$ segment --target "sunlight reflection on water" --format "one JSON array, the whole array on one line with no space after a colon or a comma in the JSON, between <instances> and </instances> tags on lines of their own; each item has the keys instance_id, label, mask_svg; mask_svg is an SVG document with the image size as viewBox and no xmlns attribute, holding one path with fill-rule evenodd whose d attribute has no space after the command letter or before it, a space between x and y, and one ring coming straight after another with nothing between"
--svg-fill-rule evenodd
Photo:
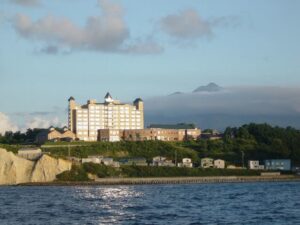
<instances>
[{"instance_id":1,"label":"sunlight reflection on water","mask_svg":"<svg viewBox=\"0 0 300 225\"><path fill-rule=\"evenodd\" d=\"M111 200L122 199L127 198L125 199L139 197L143 196L143 193L138 191L134 190L134 188L130 186L123 186L121 187L77 187L76 190L75 194L78 195L75 197L78 197L88 199L96 199Z\"/></svg>"},{"instance_id":2,"label":"sunlight reflection on water","mask_svg":"<svg viewBox=\"0 0 300 225\"><path fill-rule=\"evenodd\" d=\"M135 220L135 213L126 211L124 210L134 205L132 199L139 198L143 196L143 192L137 191L133 187L129 186L123 186L121 187L77 187L74 193L74 197L86 201L90 201L89 207L93 210L105 211L108 215L106 217L100 216L97 224L120 224L120 222L124 218Z\"/></svg>"}]
</instances>

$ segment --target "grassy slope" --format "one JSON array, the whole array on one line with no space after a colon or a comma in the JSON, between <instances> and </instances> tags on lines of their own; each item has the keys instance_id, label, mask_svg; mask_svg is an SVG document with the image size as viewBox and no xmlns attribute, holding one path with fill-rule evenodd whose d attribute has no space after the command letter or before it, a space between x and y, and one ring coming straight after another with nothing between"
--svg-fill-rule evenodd
<instances>
[{"instance_id":1,"label":"grassy slope","mask_svg":"<svg viewBox=\"0 0 300 225\"><path fill-rule=\"evenodd\" d=\"M29 147L34 147L31 145L26 145L10 144L0 144L0 148L3 148L7 150L8 151L10 151L16 154L17 153L19 149Z\"/></svg>"},{"instance_id":2,"label":"grassy slope","mask_svg":"<svg viewBox=\"0 0 300 225\"><path fill-rule=\"evenodd\" d=\"M189 168L167 167L162 167L140 166L121 166L121 168L114 168L103 165L96 164L90 163L86 163L79 166L73 166L72 170L64 172L58 175L57 177L59 181L88 181L89 179L87 175L88 173L96 175L101 178L110 177L179 177L190 176L188 177L197 176L259 176L261 171L253 170L249 170L237 169L233 170L227 169L213 169Z\"/></svg>"},{"instance_id":3,"label":"grassy slope","mask_svg":"<svg viewBox=\"0 0 300 225\"><path fill-rule=\"evenodd\" d=\"M150 160L154 157L159 155L168 157L170 159L175 159L175 151L177 154L177 159L180 160L185 157L189 157L196 161L198 160L198 156L197 152L192 149L186 148L172 143L157 141L144 141L142 142L99 142L87 143L83 146L76 146L70 147L71 156L82 157L86 157L89 155L101 155L109 157L113 157L115 159L129 157L144 157L148 160ZM59 156L68 156L68 145L61 146L61 142L59 145L55 145L55 147L48 148L42 147L43 150L49 152L54 155Z\"/></svg>"}]
</instances>

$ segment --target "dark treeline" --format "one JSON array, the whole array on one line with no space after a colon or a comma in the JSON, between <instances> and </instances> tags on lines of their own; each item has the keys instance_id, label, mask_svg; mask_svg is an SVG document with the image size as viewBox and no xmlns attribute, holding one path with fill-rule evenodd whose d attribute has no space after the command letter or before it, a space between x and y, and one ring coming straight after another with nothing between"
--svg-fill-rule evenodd
<instances>
[{"instance_id":1,"label":"dark treeline","mask_svg":"<svg viewBox=\"0 0 300 225\"><path fill-rule=\"evenodd\" d=\"M23 133L19 131L16 132L8 131L3 135L0 133L0 143L5 144L22 144L33 143L37 134L46 129L33 128L35 129L27 129L27 131Z\"/></svg>"},{"instance_id":2,"label":"dark treeline","mask_svg":"<svg viewBox=\"0 0 300 225\"><path fill-rule=\"evenodd\" d=\"M37 134L43 131L47 130L48 129L39 128L35 128L33 129L27 129L27 131L22 133L21 131L14 132L10 131L6 131L3 136L0 132L0 143L5 144L33 144L35 141ZM56 127L54 128L58 131L63 131L63 128Z\"/></svg>"},{"instance_id":3,"label":"dark treeline","mask_svg":"<svg viewBox=\"0 0 300 225\"><path fill-rule=\"evenodd\" d=\"M200 140L193 142L188 142L182 143L183 146L194 149L199 153L199 157L209 157L225 159L226 161L241 165L242 161L242 155L244 155L245 162L252 159L260 160L262 161L266 159L291 159L293 163L299 165L300 163L300 131L290 127L284 128L276 127L266 124L256 124L252 123L238 127L229 127L224 131L223 138L220 140L213 141L207 140Z\"/></svg>"},{"instance_id":4,"label":"dark treeline","mask_svg":"<svg viewBox=\"0 0 300 225\"><path fill-rule=\"evenodd\" d=\"M277 127L273 127L267 124L248 124L250 125L245 125L239 128L227 128L224 134L224 142L227 144L232 144L239 141L246 142L246 144L244 147L245 152L247 152L249 157L255 157L259 159L263 159L267 157L266 156L274 158L289 158L296 162L300 163L300 131L295 129L291 127L283 128ZM246 145L250 142L250 147ZM251 146L251 140L254 145Z\"/></svg>"}]
</instances>

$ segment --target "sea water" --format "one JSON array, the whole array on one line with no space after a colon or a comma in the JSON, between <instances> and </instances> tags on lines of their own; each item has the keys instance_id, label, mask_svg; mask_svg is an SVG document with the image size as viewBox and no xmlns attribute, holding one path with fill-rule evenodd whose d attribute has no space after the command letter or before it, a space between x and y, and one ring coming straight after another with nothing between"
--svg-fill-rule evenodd
<instances>
[{"instance_id":1,"label":"sea water","mask_svg":"<svg viewBox=\"0 0 300 225\"><path fill-rule=\"evenodd\" d=\"M100 186L73 186L69 187L35 186L0 187L0 224L8 225L23 224L121 224L237 224L300 224L300 183L295 182L261 183L198 184L164 185L140 185Z\"/></svg>"}]
</instances>

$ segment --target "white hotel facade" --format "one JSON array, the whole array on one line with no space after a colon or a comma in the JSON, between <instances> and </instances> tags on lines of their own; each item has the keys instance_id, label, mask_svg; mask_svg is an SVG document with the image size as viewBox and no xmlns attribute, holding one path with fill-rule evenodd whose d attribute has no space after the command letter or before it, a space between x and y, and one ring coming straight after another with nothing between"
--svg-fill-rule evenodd
<instances>
[{"instance_id":1,"label":"white hotel facade","mask_svg":"<svg viewBox=\"0 0 300 225\"><path fill-rule=\"evenodd\" d=\"M131 104L124 104L117 100L114 100L108 92L104 99L104 103L97 103L96 100L88 100L87 104L81 105L76 104L75 99L72 97L69 98L68 117L68 128L75 133L78 139L86 141L97 141L99 137L100 130L108 129L112 132L116 132L114 136L112 133L112 138L116 137L116 140L110 140L113 141L118 141L119 137L119 130L129 130L144 129L144 105L142 100L138 98Z\"/></svg>"}]
</instances>

